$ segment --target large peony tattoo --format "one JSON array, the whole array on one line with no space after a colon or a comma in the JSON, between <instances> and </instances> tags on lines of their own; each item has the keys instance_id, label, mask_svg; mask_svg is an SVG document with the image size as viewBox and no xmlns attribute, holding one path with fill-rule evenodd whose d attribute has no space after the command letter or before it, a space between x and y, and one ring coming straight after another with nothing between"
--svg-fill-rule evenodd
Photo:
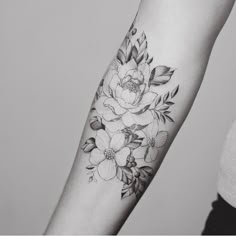
<instances>
[{"instance_id":1,"label":"large peony tattoo","mask_svg":"<svg viewBox=\"0 0 236 236\"><path fill-rule=\"evenodd\" d=\"M176 86L172 91L168 91L164 94L158 94L154 88L158 86L163 86L169 82L175 70L167 66L161 65L154 67L152 65L153 58L148 55L147 48L148 45L146 36L144 32L138 36L137 29L132 26L125 38L115 58L109 68L100 84L91 110L90 127L95 132L94 137L90 137L84 144L82 148L85 153L89 153L89 164L87 168L89 172L89 182L96 181L98 176L102 179L108 181L116 178L123 182L123 187L121 191L121 198L129 196L133 194L138 198L141 196L148 184L153 174L153 170L148 164L156 160L161 149L165 144L168 138L168 134L165 130L160 130L160 126L168 122L175 122L170 115L170 107L174 104L173 99L178 92L180 86Z\"/></svg>"}]
</instances>

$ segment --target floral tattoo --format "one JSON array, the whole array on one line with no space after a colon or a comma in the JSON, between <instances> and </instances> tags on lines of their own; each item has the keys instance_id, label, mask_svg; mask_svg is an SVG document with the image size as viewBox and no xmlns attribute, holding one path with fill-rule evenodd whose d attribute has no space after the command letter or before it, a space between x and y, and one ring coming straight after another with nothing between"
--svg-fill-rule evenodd
<instances>
[{"instance_id":1,"label":"floral tattoo","mask_svg":"<svg viewBox=\"0 0 236 236\"><path fill-rule=\"evenodd\" d=\"M146 36L144 32L137 36L137 29L132 25L108 71L99 85L91 111L90 126L94 132L94 136L87 139L82 148L85 153L89 153L89 165L86 167L89 175L89 182L97 181L96 176L106 181L116 178L124 184L121 190L121 199L134 194L139 199L153 176L153 169L148 165L152 162L156 160L161 149L165 144L168 138L168 132L160 129L160 124L164 125L167 122L174 122L174 120L170 115L170 107L174 104L173 99L177 94L180 86L176 86L172 91L168 91L164 94L158 94L155 89L168 83L174 73L175 69L164 65L152 66L153 58L149 56L147 49L148 44Z\"/></svg>"}]
</instances>

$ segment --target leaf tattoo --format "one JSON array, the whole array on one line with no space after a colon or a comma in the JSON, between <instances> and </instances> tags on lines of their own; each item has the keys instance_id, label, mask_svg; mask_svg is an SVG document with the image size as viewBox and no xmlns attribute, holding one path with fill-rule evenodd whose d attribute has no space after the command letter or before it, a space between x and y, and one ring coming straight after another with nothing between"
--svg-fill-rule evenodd
<instances>
[{"instance_id":1,"label":"leaf tattoo","mask_svg":"<svg viewBox=\"0 0 236 236\"><path fill-rule=\"evenodd\" d=\"M152 66L153 62L153 58L148 53L148 44L146 34L143 32L137 37L138 30L132 25L108 70L101 82L96 93L89 121L90 128L96 134L92 137L88 138L82 146L82 150L89 155L89 163L86 168L89 176L89 182L96 182L98 177L103 180L108 181L116 178L124 184L121 190L121 199L128 197L132 195L139 199L147 187L153 175L153 169L148 165L157 159L161 149L164 147L168 140L168 132L160 129L160 123L165 124L168 122L174 122L170 109L175 103L173 101L179 91L179 84L172 90L160 95L154 92L153 88L166 85L171 79L176 69L163 65Z\"/></svg>"}]
</instances>

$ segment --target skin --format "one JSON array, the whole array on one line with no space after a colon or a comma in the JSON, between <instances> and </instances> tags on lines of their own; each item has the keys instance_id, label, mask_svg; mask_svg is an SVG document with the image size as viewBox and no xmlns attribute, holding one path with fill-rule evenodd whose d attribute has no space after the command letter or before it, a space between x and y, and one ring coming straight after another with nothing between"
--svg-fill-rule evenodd
<instances>
[{"instance_id":1,"label":"skin","mask_svg":"<svg viewBox=\"0 0 236 236\"><path fill-rule=\"evenodd\" d=\"M165 124L165 129L168 133L168 139L157 160L153 162L149 165L156 174L171 144L184 121L194 101L202 81L213 45L218 35L229 15L235 0L144 0L140 4L134 25L139 31L144 31L148 39L148 51L159 64L164 65L168 65L177 69L170 83L166 86L156 88L159 94L173 89L179 84L180 88L179 94L175 98L175 105L172 110L172 116L175 122L170 122ZM120 193L122 184L116 179L109 181L98 180L97 184L89 184L86 169L88 162L87 154L83 152L81 148L88 137L93 136L88 121L85 125L80 144L73 166L61 197L45 233L48 234L117 234L127 218L139 200L133 195L121 200Z\"/></svg>"}]
</instances>

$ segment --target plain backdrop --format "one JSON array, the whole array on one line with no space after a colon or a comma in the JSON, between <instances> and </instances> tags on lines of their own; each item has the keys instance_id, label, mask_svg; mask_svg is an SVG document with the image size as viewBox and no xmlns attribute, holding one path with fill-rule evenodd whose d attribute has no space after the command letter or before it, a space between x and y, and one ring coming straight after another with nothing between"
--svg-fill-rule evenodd
<instances>
[{"instance_id":1,"label":"plain backdrop","mask_svg":"<svg viewBox=\"0 0 236 236\"><path fill-rule=\"evenodd\" d=\"M135 15L139 2L138 0L33 0L0 0L0 169L0 234L42 234L56 204L72 165L89 107L98 84L108 64L116 52ZM211 207L211 201L215 199L218 163L226 133L236 115L235 103L236 97L235 89L236 85L235 71L236 51L236 12L233 10L214 47L204 81L193 108L168 153L157 175L146 193L121 230L120 234L199 234L204 226L204 222Z\"/></svg>"}]
</instances>

